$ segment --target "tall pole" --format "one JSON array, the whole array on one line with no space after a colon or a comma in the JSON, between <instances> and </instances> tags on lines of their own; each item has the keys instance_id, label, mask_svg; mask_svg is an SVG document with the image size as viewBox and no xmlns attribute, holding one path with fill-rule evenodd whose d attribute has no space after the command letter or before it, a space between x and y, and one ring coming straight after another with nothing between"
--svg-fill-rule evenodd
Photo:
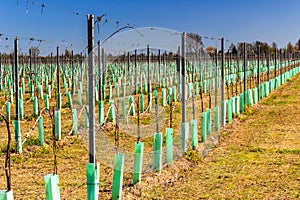
<instances>
[{"instance_id":1,"label":"tall pole","mask_svg":"<svg viewBox=\"0 0 300 200\"><path fill-rule=\"evenodd\" d=\"M225 58L224 49L225 51L224 44L224 38L221 38L221 99L223 103L225 100L225 65L224 67L225 63Z\"/></svg>"},{"instance_id":2,"label":"tall pole","mask_svg":"<svg viewBox=\"0 0 300 200\"><path fill-rule=\"evenodd\" d=\"M160 69L161 63L161 52L159 48L158 53L158 75L159 73L158 78L159 86L160 86L161 72L161 67Z\"/></svg>"},{"instance_id":3,"label":"tall pole","mask_svg":"<svg viewBox=\"0 0 300 200\"><path fill-rule=\"evenodd\" d=\"M96 153L95 144L95 139L94 120L94 110L95 100L93 96L94 96L94 61L93 57L94 39L94 16L92 15L88 15L88 79L89 101L89 162L94 164L96 163L95 158Z\"/></svg>"},{"instance_id":4,"label":"tall pole","mask_svg":"<svg viewBox=\"0 0 300 200\"><path fill-rule=\"evenodd\" d=\"M137 79L137 50L135 50L134 59L135 73L135 94L137 94L138 89L137 84L138 86Z\"/></svg>"},{"instance_id":5,"label":"tall pole","mask_svg":"<svg viewBox=\"0 0 300 200\"><path fill-rule=\"evenodd\" d=\"M99 73L98 78L98 100L101 101L102 101L102 78L101 63L101 50L100 45L101 47L100 41L98 41L97 51L97 55L98 59L97 57L98 73Z\"/></svg>"},{"instance_id":6,"label":"tall pole","mask_svg":"<svg viewBox=\"0 0 300 200\"><path fill-rule=\"evenodd\" d=\"M277 50L275 47L274 54L275 64L275 68L274 72L275 74L275 78L277 75Z\"/></svg>"},{"instance_id":7,"label":"tall pole","mask_svg":"<svg viewBox=\"0 0 300 200\"><path fill-rule=\"evenodd\" d=\"M181 133L181 138L182 148L185 153L187 149L188 132L189 128L189 124L186 119L186 34L184 31L182 34L181 54L181 77L182 81L181 82L181 98L182 114Z\"/></svg>"},{"instance_id":8,"label":"tall pole","mask_svg":"<svg viewBox=\"0 0 300 200\"><path fill-rule=\"evenodd\" d=\"M284 63L285 64L284 67L284 74L286 72L286 68L287 64L286 60L288 60L286 58L287 54L286 56L286 51L284 49L283 53Z\"/></svg>"},{"instance_id":9,"label":"tall pole","mask_svg":"<svg viewBox=\"0 0 300 200\"><path fill-rule=\"evenodd\" d=\"M75 91L74 84L74 53L72 49L71 54L71 74L72 72L71 81L72 81L71 86L71 92L73 96Z\"/></svg>"},{"instance_id":10,"label":"tall pole","mask_svg":"<svg viewBox=\"0 0 300 200\"><path fill-rule=\"evenodd\" d=\"M246 48L246 44L244 41L243 46L243 59L244 75L244 102L246 105L246 97L247 83L246 85L247 81L247 73L246 75L247 68L246 70L247 66L247 55Z\"/></svg>"},{"instance_id":11,"label":"tall pole","mask_svg":"<svg viewBox=\"0 0 300 200\"><path fill-rule=\"evenodd\" d=\"M51 51L50 58L50 73L51 77L50 77L52 81L53 76L52 78L53 74L53 69L52 62L53 58L53 54Z\"/></svg>"},{"instance_id":12,"label":"tall pole","mask_svg":"<svg viewBox=\"0 0 300 200\"><path fill-rule=\"evenodd\" d=\"M2 80L2 55L0 51L0 80Z\"/></svg>"},{"instance_id":13,"label":"tall pole","mask_svg":"<svg viewBox=\"0 0 300 200\"><path fill-rule=\"evenodd\" d=\"M94 200L98 199L99 187L99 173L100 164L96 162L96 154L95 131L95 111L94 113L95 105L95 100L94 96L95 86L94 61L94 56L93 52L94 46L94 15L89 14L87 15L88 23L88 61L88 98L89 106L88 110L89 128L89 163L87 163L86 168L87 184L88 200Z\"/></svg>"},{"instance_id":14,"label":"tall pole","mask_svg":"<svg viewBox=\"0 0 300 200\"><path fill-rule=\"evenodd\" d=\"M130 68L130 54L128 51L127 56L128 56L127 59L127 65L129 77L131 75Z\"/></svg>"},{"instance_id":15,"label":"tall pole","mask_svg":"<svg viewBox=\"0 0 300 200\"><path fill-rule=\"evenodd\" d=\"M280 49L279 52L279 68L280 66L279 71L279 75L283 74L282 73L282 49Z\"/></svg>"},{"instance_id":16,"label":"tall pole","mask_svg":"<svg viewBox=\"0 0 300 200\"><path fill-rule=\"evenodd\" d=\"M32 77L31 75L32 71L32 52L30 48L29 51L29 60L30 74L31 79Z\"/></svg>"},{"instance_id":17,"label":"tall pole","mask_svg":"<svg viewBox=\"0 0 300 200\"><path fill-rule=\"evenodd\" d=\"M83 55L81 51L80 56L79 61L80 59L79 63L80 61L80 74L79 81L81 82L82 81L83 67Z\"/></svg>"},{"instance_id":18,"label":"tall pole","mask_svg":"<svg viewBox=\"0 0 300 200\"><path fill-rule=\"evenodd\" d=\"M268 48L267 57L267 76L269 82L270 80L270 48Z\"/></svg>"},{"instance_id":19,"label":"tall pole","mask_svg":"<svg viewBox=\"0 0 300 200\"><path fill-rule=\"evenodd\" d=\"M19 121L19 106L18 102L19 98L19 91L17 90L19 90L18 86L19 88L18 81L19 83L18 78L18 40L17 36L14 40L14 61L15 65L14 63L15 68L14 66L15 74L15 86L16 100L15 98L16 106L16 121Z\"/></svg>"},{"instance_id":20,"label":"tall pole","mask_svg":"<svg viewBox=\"0 0 300 200\"><path fill-rule=\"evenodd\" d=\"M185 123L186 121L186 67L185 63L186 49L186 35L184 32L182 35L182 39L181 56L181 65L182 83L181 87L182 93L182 122Z\"/></svg>"},{"instance_id":21,"label":"tall pole","mask_svg":"<svg viewBox=\"0 0 300 200\"><path fill-rule=\"evenodd\" d=\"M260 95L260 45L258 45L257 50L257 65L258 69L257 70L258 75L257 76L257 80L258 94L258 98Z\"/></svg>"},{"instance_id":22,"label":"tall pole","mask_svg":"<svg viewBox=\"0 0 300 200\"><path fill-rule=\"evenodd\" d=\"M104 48L102 48L101 51L102 66L101 70L102 76L102 80L101 78L102 85L104 85L105 87L106 82L106 78L105 80L106 74L106 58ZM105 99L105 95L104 97L102 93L102 100Z\"/></svg>"},{"instance_id":23,"label":"tall pole","mask_svg":"<svg viewBox=\"0 0 300 200\"><path fill-rule=\"evenodd\" d=\"M59 58L59 48L57 45L57 54L56 58L57 70L57 92L59 96L60 93L60 73Z\"/></svg>"},{"instance_id":24,"label":"tall pole","mask_svg":"<svg viewBox=\"0 0 300 200\"><path fill-rule=\"evenodd\" d=\"M148 44L147 46L147 84L148 94L152 93L151 92L150 89L150 48ZM151 99L149 97L151 95L148 95L148 104L149 106L151 102Z\"/></svg>"},{"instance_id":25,"label":"tall pole","mask_svg":"<svg viewBox=\"0 0 300 200\"><path fill-rule=\"evenodd\" d=\"M226 109L225 92L225 57L224 38L221 38L221 124L224 128L226 121Z\"/></svg>"},{"instance_id":26,"label":"tall pole","mask_svg":"<svg viewBox=\"0 0 300 200\"><path fill-rule=\"evenodd\" d=\"M218 86L218 80L217 82L218 78L218 51L216 47L215 52L215 106L217 106L217 100L218 96L217 98L218 92L218 88L217 90Z\"/></svg>"}]
</instances>

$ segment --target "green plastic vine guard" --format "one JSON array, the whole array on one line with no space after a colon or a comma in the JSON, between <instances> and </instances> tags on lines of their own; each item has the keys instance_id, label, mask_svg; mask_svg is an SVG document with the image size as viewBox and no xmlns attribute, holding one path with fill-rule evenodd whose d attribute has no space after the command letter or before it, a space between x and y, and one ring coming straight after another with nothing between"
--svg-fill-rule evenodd
<instances>
[{"instance_id":1,"label":"green plastic vine guard","mask_svg":"<svg viewBox=\"0 0 300 200\"><path fill-rule=\"evenodd\" d=\"M240 112L243 113L244 111L244 99L245 101L244 97L244 93L241 93L240 96Z\"/></svg>"},{"instance_id":2,"label":"green plastic vine guard","mask_svg":"<svg viewBox=\"0 0 300 200\"><path fill-rule=\"evenodd\" d=\"M116 97L119 97L120 96L119 91L119 85L117 84L115 84L115 89Z\"/></svg>"},{"instance_id":3,"label":"green plastic vine guard","mask_svg":"<svg viewBox=\"0 0 300 200\"><path fill-rule=\"evenodd\" d=\"M129 97L129 105L130 109L129 114L132 116L136 115L135 114L135 107L133 102L134 100L133 101L133 96L129 96L128 99Z\"/></svg>"},{"instance_id":4,"label":"green plastic vine guard","mask_svg":"<svg viewBox=\"0 0 300 200\"><path fill-rule=\"evenodd\" d=\"M33 106L33 114L35 117L38 116L38 98L36 97L34 97Z\"/></svg>"},{"instance_id":5,"label":"green plastic vine guard","mask_svg":"<svg viewBox=\"0 0 300 200\"><path fill-rule=\"evenodd\" d=\"M270 90L270 94L272 92L274 87L274 82L272 78L269 82L270 86L269 84Z\"/></svg>"},{"instance_id":6,"label":"green plastic vine guard","mask_svg":"<svg viewBox=\"0 0 300 200\"><path fill-rule=\"evenodd\" d=\"M166 128L166 163L169 164L173 162L173 129L171 128Z\"/></svg>"},{"instance_id":7,"label":"green plastic vine guard","mask_svg":"<svg viewBox=\"0 0 300 200\"><path fill-rule=\"evenodd\" d=\"M153 156L153 170L156 172L161 173L162 167L162 134L160 133L155 133L154 135Z\"/></svg>"},{"instance_id":8,"label":"green plastic vine guard","mask_svg":"<svg viewBox=\"0 0 300 200\"><path fill-rule=\"evenodd\" d=\"M54 118L55 122L55 135L57 140L60 140L61 138L61 115L60 110L57 110L56 109Z\"/></svg>"},{"instance_id":9,"label":"green plastic vine guard","mask_svg":"<svg viewBox=\"0 0 300 200\"><path fill-rule=\"evenodd\" d=\"M205 80L203 86L203 93L206 93L207 91L207 80Z\"/></svg>"},{"instance_id":10,"label":"green plastic vine guard","mask_svg":"<svg viewBox=\"0 0 300 200\"><path fill-rule=\"evenodd\" d=\"M82 90L78 89L78 93L77 91L78 96L77 99L80 106L84 105L83 104L82 99Z\"/></svg>"},{"instance_id":11,"label":"green plastic vine guard","mask_svg":"<svg viewBox=\"0 0 300 200\"><path fill-rule=\"evenodd\" d=\"M14 132L15 136L16 148L18 153L22 153L22 146L21 133L20 126L20 122L19 120L15 120L13 121L14 127Z\"/></svg>"},{"instance_id":12,"label":"green plastic vine guard","mask_svg":"<svg viewBox=\"0 0 300 200\"><path fill-rule=\"evenodd\" d=\"M253 100L253 89L249 89L248 91L247 89L247 104L249 107L253 105L254 101Z\"/></svg>"},{"instance_id":13,"label":"green plastic vine guard","mask_svg":"<svg viewBox=\"0 0 300 200\"><path fill-rule=\"evenodd\" d=\"M211 109L207 108L206 110L207 114L206 116L207 128L207 133L208 135L211 134Z\"/></svg>"},{"instance_id":14,"label":"green plastic vine guard","mask_svg":"<svg viewBox=\"0 0 300 200\"><path fill-rule=\"evenodd\" d=\"M275 89L277 89L279 87L280 83L279 77L277 77L279 76L275 77Z\"/></svg>"},{"instance_id":15,"label":"green plastic vine guard","mask_svg":"<svg viewBox=\"0 0 300 200\"><path fill-rule=\"evenodd\" d=\"M254 89L253 87L254 99L253 97L254 101L254 104L257 104L258 102L258 89L256 86Z\"/></svg>"},{"instance_id":16,"label":"green plastic vine guard","mask_svg":"<svg viewBox=\"0 0 300 200\"><path fill-rule=\"evenodd\" d=\"M46 77L45 80L44 89L48 89L46 88L48 85L48 77Z\"/></svg>"},{"instance_id":17,"label":"green plastic vine guard","mask_svg":"<svg viewBox=\"0 0 300 200\"><path fill-rule=\"evenodd\" d=\"M45 108L49 110L50 106L49 108L49 99L47 94L45 94L44 97L44 104Z\"/></svg>"},{"instance_id":18,"label":"green plastic vine guard","mask_svg":"<svg viewBox=\"0 0 300 200\"><path fill-rule=\"evenodd\" d=\"M99 124L103 124L104 122L104 101L98 101L98 122Z\"/></svg>"},{"instance_id":19,"label":"green plastic vine guard","mask_svg":"<svg viewBox=\"0 0 300 200\"><path fill-rule=\"evenodd\" d=\"M40 94L40 98L43 99L43 86L41 85L39 85L38 88Z\"/></svg>"},{"instance_id":20,"label":"green plastic vine guard","mask_svg":"<svg viewBox=\"0 0 300 200\"><path fill-rule=\"evenodd\" d=\"M44 139L43 124L43 119L41 115L38 120L38 131L40 146L44 146Z\"/></svg>"},{"instance_id":21,"label":"green plastic vine guard","mask_svg":"<svg viewBox=\"0 0 300 200\"><path fill-rule=\"evenodd\" d=\"M188 122L185 122L181 123L180 129L181 137L181 143L183 151L186 152L187 150L188 142L189 128L189 124Z\"/></svg>"},{"instance_id":22,"label":"green plastic vine guard","mask_svg":"<svg viewBox=\"0 0 300 200\"><path fill-rule=\"evenodd\" d=\"M139 101L140 105L139 104L140 107L140 111L143 112L145 111L144 96L144 94L140 94L140 103Z\"/></svg>"},{"instance_id":23,"label":"green plastic vine guard","mask_svg":"<svg viewBox=\"0 0 300 200\"><path fill-rule=\"evenodd\" d=\"M227 100L227 111L228 117L227 115L228 123L230 123L232 122L232 99L228 99L230 100Z\"/></svg>"},{"instance_id":24,"label":"green plastic vine guard","mask_svg":"<svg viewBox=\"0 0 300 200\"><path fill-rule=\"evenodd\" d=\"M11 104L9 101L5 103L6 111L6 118L10 121L11 120L11 116L10 112L11 108Z\"/></svg>"},{"instance_id":25,"label":"green plastic vine guard","mask_svg":"<svg viewBox=\"0 0 300 200\"><path fill-rule=\"evenodd\" d=\"M192 139L192 148L193 150L197 149L198 145L198 126L197 121L196 119L192 119L191 122Z\"/></svg>"},{"instance_id":26,"label":"green plastic vine guard","mask_svg":"<svg viewBox=\"0 0 300 200\"><path fill-rule=\"evenodd\" d=\"M23 101L23 95L22 88L19 88L19 92L18 90L19 94L19 99L22 99Z\"/></svg>"},{"instance_id":27,"label":"green plastic vine guard","mask_svg":"<svg viewBox=\"0 0 300 200\"><path fill-rule=\"evenodd\" d=\"M192 97L192 87L191 83L187 83L187 97L190 98Z\"/></svg>"},{"instance_id":28,"label":"green plastic vine guard","mask_svg":"<svg viewBox=\"0 0 300 200\"><path fill-rule=\"evenodd\" d=\"M114 122L115 120L115 111L114 100L109 100L110 109L109 114L109 118L110 122Z\"/></svg>"},{"instance_id":29,"label":"green plastic vine guard","mask_svg":"<svg viewBox=\"0 0 300 200\"><path fill-rule=\"evenodd\" d=\"M126 95L126 83L123 83L122 86L122 96L125 97Z\"/></svg>"},{"instance_id":30,"label":"green plastic vine guard","mask_svg":"<svg viewBox=\"0 0 300 200\"><path fill-rule=\"evenodd\" d=\"M135 184L140 183L141 179L142 169L143 161L144 143L142 142L135 142L134 147L134 161L133 178L133 184Z\"/></svg>"},{"instance_id":31,"label":"green plastic vine guard","mask_svg":"<svg viewBox=\"0 0 300 200\"><path fill-rule=\"evenodd\" d=\"M30 88L30 96L33 101L34 98L34 85L31 85Z\"/></svg>"},{"instance_id":32,"label":"green plastic vine guard","mask_svg":"<svg viewBox=\"0 0 300 200\"><path fill-rule=\"evenodd\" d=\"M236 96L234 97L235 105L236 108L234 109L236 110L236 114L239 114L240 112L240 96Z\"/></svg>"},{"instance_id":33,"label":"green plastic vine guard","mask_svg":"<svg viewBox=\"0 0 300 200\"><path fill-rule=\"evenodd\" d=\"M23 100L21 99L18 100L19 109L20 119L24 119L24 111Z\"/></svg>"},{"instance_id":34,"label":"green plastic vine guard","mask_svg":"<svg viewBox=\"0 0 300 200\"><path fill-rule=\"evenodd\" d=\"M270 83L268 80L265 84L266 97L267 96L270 94Z\"/></svg>"},{"instance_id":35,"label":"green plastic vine guard","mask_svg":"<svg viewBox=\"0 0 300 200\"><path fill-rule=\"evenodd\" d=\"M13 192L11 189L10 191L4 190L0 190L0 200L13 200Z\"/></svg>"},{"instance_id":36,"label":"green plastic vine guard","mask_svg":"<svg viewBox=\"0 0 300 200\"><path fill-rule=\"evenodd\" d=\"M98 102L99 101L98 96L98 88L96 87L95 86L94 93L95 102Z\"/></svg>"},{"instance_id":37,"label":"green plastic vine guard","mask_svg":"<svg viewBox=\"0 0 300 200\"><path fill-rule=\"evenodd\" d=\"M60 200L60 189L58 185L59 183L59 179L58 175L54 174L49 174L45 176L44 175L44 179L46 190L46 200Z\"/></svg>"},{"instance_id":38,"label":"green plastic vine guard","mask_svg":"<svg viewBox=\"0 0 300 200\"><path fill-rule=\"evenodd\" d=\"M167 97L166 92L166 88L163 88L162 91L162 106L166 106L167 102L166 101L166 95Z\"/></svg>"},{"instance_id":39,"label":"green plastic vine guard","mask_svg":"<svg viewBox=\"0 0 300 200\"><path fill-rule=\"evenodd\" d=\"M117 200L122 199L122 187L123 179L124 161L124 154L116 154L114 160L114 172L113 176L112 191L112 200Z\"/></svg>"},{"instance_id":40,"label":"green plastic vine guard","mask_svg":"<svg viewBox=\"0 0 300 200\"><path fill-rule=\"evenodd\" d=\"M77 135L78 131L78 125L77 114L77 110L76 109L72 109L72 120L73 128L72 133L73 135Z\"/></svg>"},{"instance_id":41,"label":"green plastic vine guard","mask_svg":"<svg viewBox=\"0 0 300 200\"><path fill-rule=\"evenodd\" d=\"M156 89L153 91L153 94L156 99L157 97L158 99L158 93Z\"/></svg>"},{"instance_id":42,"label":"green plastic vine guard","mask_svg":"<svg viewBox=\"0 0 300 200\"><path fill-rule=\"evenodd\" d=\"M152 93L148 93L148 103L149 101L148 108L149 113L152 109Z\"/></svg>"},{"instance_id":43,"label":"green plastic vine guard","mask_svg":"<svg viewBox=\"0 0 300 200\"><path fill-rule=\"evenodd\" d=\"M110 100L113 96L113 91L111 83L109 85L109 98ZM131 87L130 86L130 88L131 88Z\"/></svg>"},{"instance_id":44,"label":"green plastic vine guard","mask_svg":"<svg viewBox=\"0 0 300 200\"><path fill-rule=\"evenodd\" d=\"M146 94L148 91L147 85L145 81L144 86L144 88L143 89ZM150 86L150 90L151 92L151 88ZM151 87L151 84L150 85Z\"/></svg>"},{"instance_id":45,"label":"green plastic vine guard","mask_svg":"<svg viewBox=\"0 0 300 200\"><path fill-rule=\"evenodd\" d=\"M100 163L98 162L97 161L96 165L93 163L87 163L86 166L87 185L87 192L88 200L98 200L99 190L100 171Z\"/></svg>"},{"instance_id":46,"label":"green plastic vine guard","mask_svg":"<svg viewBox=\"0 0 300 200\"><path fill-rule=\"evenodd\" d=\"M176 86L173 86L172 89L172 99L174 102L177 101L176 95L177 96L176 90Z\"/></svg>"},{"instance_id":47,"label":"green plastic vine guard","mask_svg":"<svg viewBox=\"0 0 300 200\"><path fill-rule=\"evenodd\" d=\"M236 104L235 97L235 96L231 98L232 104L232 113L235 114L237 113L236 109L236 105L234 104Z\"/></svg>"},{"instance_id":48,"label":"green plastic vine guard","mask_svg":"<svg viewBox=\"0 0 300 200\"><path fill-rule=\"evenodd\" d=\"M219 117L219 108L220 107L216 106L214 108L214 117L215 127L215 131L218 132L220 131L220 127L219 122L220 122Z\"/></svg>"},{"instance_id":49,"label":"green plastic vine guard","mask_svg":"<svg viewBox=\"0 0 300 200\"><path fill-rule=\"evenodd\" d=\"M172 100L172 89L170 86L168 89L168 93L167 100L168 104L170 104Z\"/></svg>"},{"instance_id":50,"label":"green plastic vine guard","mask_svg":"<svg viewBox=\"0 0 300 200\"><path fill-rule=\"evenodd\" d=\"M68 88L68 84L66 82L62 85L64 85L64 88L67 92Z\"/></svg>"},{"instance_id":51,"label":"green plastic vine guard","mask_svg":"<svg viewBox=\"0 0 300 200\"><path fill-rule=\"evenodd\" d=\"M207 126L206 128L207 124L207 112L202 112L202 140L203 142L206 141L207 137Z\"/></svg>"},{"instance_id":52,"label":"green plastic vine guard","mask_svg":"<svg viewBox=\"0 0 300 200\"><path fill-rule=\"evenodd\" d=\"M262 87L262 98L266 97L266 83L263 83L261 87Z\"/></svg>"},{"instance_id":53,"label":"green plastic vine guard","mask_svg":"<svg viewBox=\"0 0 300 200\"><path fill-rule=\"evenodd\" d=\"M195 94L198 95L199 95L199 82L195 82Z\"/></svg>"},{"instance_id":54,"label":"green plastic vine guard","mask_svg":"<svg viewBox=\"0 0 300 200\"><path fill-rule=\"evenodd\" d=\"M67 93L68 105L71 109L73 106L71 95L71 92L69 91L67 91Z\"/></svg>"}]
</instances>

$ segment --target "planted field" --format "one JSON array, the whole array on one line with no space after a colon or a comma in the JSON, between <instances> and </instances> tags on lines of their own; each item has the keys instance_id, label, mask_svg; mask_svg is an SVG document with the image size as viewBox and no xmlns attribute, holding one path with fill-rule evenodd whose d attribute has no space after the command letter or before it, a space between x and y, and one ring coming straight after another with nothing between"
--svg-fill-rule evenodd
<instances>
[{"instance_id":1,"label":"planted field","mask_svg":"<svg viewBox=\"0 0 300 200\"><path fill-rule=\"evenodd\" d=\"M209 155L203 159L198 159L193 163L182 160L177 163L181 164L176 168L170 167L159 176L152 174L142 185L134 187L134 189L126 189L126 196L129 199L139 198L140 193L143 198L148 199L154 198L159 199L173 199L175 193L178 199L263 199L300 199L299 161L300 155L299 138L300 140L299 108L298 99L300 98L298 90L300 83L300 75L297 76L256 105L248 109L245 114L240 114L221 134L220 142L214 147Z\"/></svg>"}]
</instances>

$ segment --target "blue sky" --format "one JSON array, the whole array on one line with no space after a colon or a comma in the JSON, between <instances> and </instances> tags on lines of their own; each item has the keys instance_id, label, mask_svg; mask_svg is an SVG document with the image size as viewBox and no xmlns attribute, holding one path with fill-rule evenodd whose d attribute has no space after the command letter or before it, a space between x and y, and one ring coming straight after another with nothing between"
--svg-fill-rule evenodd
<instances>
[{"instance_id":1,"label":"blue sky","mask_svg":"<svg viewBox=\"0 0 300 200\"><path fill-rule=\"evenodd\" d=\"M72 48L79 52L86 44L86 16L76 16L65 10L78 12L85 14L91 13L96 16L107 12L108 23L103 25L101 29L100 39L102 40L116 30L115 22L120 20L120 26L125 25L129 23L138 27L160 27L177 30L177 31L194 32L204 36L229 39L227 46L232 42L236 43L240 41L252 42L258 40L270 43L274 41L281 47L286 45L290 41L294 44L300 37L300 27L299 23L300 15L300 0L204 0L89 0L30 0L26 10L26 0L0 0L0 33L19 36L45 39L51 42L42 42L39 47L46 51L54 51L55 46L59 45L63 48ZM2 35L0 45L0 51L4 51L6 44L8 52L13 43L11 40L4 41ZM20 47L24 49L32 45L38 45L38 42L31 42L23 38L20 42ZM203 39L206 46L216 44L212 40ZM63 40L72 43L74 47L68 47L69 45L65 43L57 42ZM41 3L46 5L42 14ZM99 39L99 37L96 30L96 39ZM36 5L32 5L31 1L34 1Z\"/></svg>"}]
</instances>

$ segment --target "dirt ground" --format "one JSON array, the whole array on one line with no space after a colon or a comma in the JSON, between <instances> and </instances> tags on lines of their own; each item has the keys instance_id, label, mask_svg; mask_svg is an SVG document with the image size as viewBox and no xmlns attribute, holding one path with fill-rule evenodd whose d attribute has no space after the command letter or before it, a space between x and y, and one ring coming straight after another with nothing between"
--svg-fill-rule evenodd
<instances>
[{"instance_id":1,"label":"dirt ground","mask_svg":"<svg viewBox=\"0 0 300 200\"><path fill-rule=\"evenodd\" d=\"M204 159L200 159L195 163L188 162L184 159L175 162L175 166L168 166L160 175L156 174L152 174L145 177L140 185L125 190L125 195L126 199L300 199L300 106L299 102L300 98L300 75L298 75L271 94L257 105L253 106L243 114L234 119L233 123L228 124L222 133L220 141Z\"/></svg>"}]
</instances>

